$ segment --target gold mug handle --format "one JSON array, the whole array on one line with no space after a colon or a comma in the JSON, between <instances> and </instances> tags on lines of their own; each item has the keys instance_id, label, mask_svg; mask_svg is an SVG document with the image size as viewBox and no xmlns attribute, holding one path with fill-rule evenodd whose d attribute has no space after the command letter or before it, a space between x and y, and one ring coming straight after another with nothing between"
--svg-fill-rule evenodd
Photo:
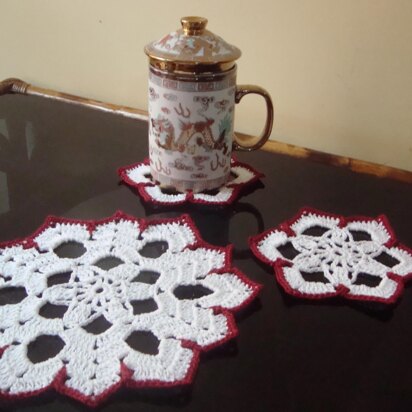
<instances>
[{"instance_id":1,"label":"gold mug handle","mask_svg":"<svg viewBox=\"0 0 412 412\"><path fill-rule=\"evenodd\" d=\"M249 145L244 145L234 133L233 150L246 151L252 151L260 148L268 139L271 133L273 122L274 115L273 104L270 96L268 92L264 89L258 86L252 85L237 85L235 93L235 104L239 103L242 98L247 94L251 93L261 95L265 100L267 112L266 120L264 128L258 140L255 144Z\"/></svg>"}]
</instances>

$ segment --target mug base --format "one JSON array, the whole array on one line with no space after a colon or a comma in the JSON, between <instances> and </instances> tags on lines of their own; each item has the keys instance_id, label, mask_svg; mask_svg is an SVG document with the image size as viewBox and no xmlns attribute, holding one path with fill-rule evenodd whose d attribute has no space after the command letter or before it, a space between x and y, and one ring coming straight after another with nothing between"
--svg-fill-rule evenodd
<instances>
[{"instance_id":1,"label":"mug base","mask_svg":"<svg viewBox=\"0 0 412 412\"><path fill-rule=\"evenodd\" d=\"M190 191L197 193L220 188L228 181L230 174L230 170L227 174L220 177L209 180L201 180L197 181L189 180L176 179L169 176L164 175L156 171L151 168L151 173L154 180L159 183L162 190L176 191L182 193Z\"/></svg>"}]
</instances>

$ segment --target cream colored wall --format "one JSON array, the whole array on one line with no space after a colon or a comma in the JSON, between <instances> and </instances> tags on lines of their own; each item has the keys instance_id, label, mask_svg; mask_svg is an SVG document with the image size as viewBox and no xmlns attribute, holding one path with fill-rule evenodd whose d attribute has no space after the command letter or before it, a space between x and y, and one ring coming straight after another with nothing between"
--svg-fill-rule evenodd
<instances>
[{"instance_id":1,"label":"cream colored wall","mask_svg":"<svg viewBox=\"0 0 412 412\"><path fill-rule=\"evenodd\" d=\"M36 85L111 102L146 108L147 61L142 49L145 44L179 27L179 17L186 15L202 15L209 19L208 28L242 49L243 55L239 62L238 83L257 83L268 89L275 103L276 121L272 139L412 170L412 0L244 0L200 0L147 1L125 0L0 0L0 78L19 77ZM237 108L236 130L257 134L263 121L263 104L255 97L246 97Z\"/></svg>"}]
</instances>

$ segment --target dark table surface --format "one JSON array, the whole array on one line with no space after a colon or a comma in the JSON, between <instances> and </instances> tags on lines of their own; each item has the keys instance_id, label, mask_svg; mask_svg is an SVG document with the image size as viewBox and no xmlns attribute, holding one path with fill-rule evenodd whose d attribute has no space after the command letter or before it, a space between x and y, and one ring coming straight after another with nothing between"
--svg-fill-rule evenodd
<instances>
[{"instance_id":1,"label":"dark table surface","mask_svg":"<svg viewBox=\"0 0 412 412\"><path fill-rule=\"evenodd\" d=\"M122 389L97 409L104 411L157 411L180 410L207 411L411 411L412 405L412 289L408 286L398 304L390 307L373 307L337 299L315 302L303 301L286 295L276 282L271 268L258 262L247 248L247 238L292 217L301 207L308 206L343 215L387 215L400 241L412 247L412 186L405 183L358 174L340 168L262 151L237 155L240 160L248 162L267 176L234 205L224 209L194 205L170 208L145 206L132 190L120 184L116 171L117 167L143 160L147 153L146 126L144 122L34 97L7 95L0 98L0 241L26 236L34 231L49 214L82 219L97 219L109 216L118 210L140 217L166 217L189 213L206 241L216 245L235 244L234 264L250 278L264 286L259 297L249 308L236 316L240 336L225 345L203 355L193 384L187 388L162 390L136 390ZM0 411L79 411L89 409L73 400L52 391L34 398L12 402L0 401Z\"/></svg>"}]
</instances>

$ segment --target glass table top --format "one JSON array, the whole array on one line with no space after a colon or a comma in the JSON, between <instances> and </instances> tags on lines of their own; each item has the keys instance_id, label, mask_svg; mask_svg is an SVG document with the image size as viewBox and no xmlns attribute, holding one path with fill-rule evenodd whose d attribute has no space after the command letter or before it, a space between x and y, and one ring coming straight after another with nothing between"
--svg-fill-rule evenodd
<instances>
[{"instance_id":1,"label":"glass table top","mask_svg":"<svg viewBox=\"0 0 412 412\"><path fill-rule=\"evenodd\" d=\"M164 410L224 411L257 410L301 411L324 410L344 411L371 410L410 410L412 406L412 375L411 332L412 294L409 286L398 304L392 307L378 307L335 299L319 302L310 302L290 297L277 285L271 268L254 258L247 245L247 238L293 217L302 206L309 206L337 214L376 216L383 213L388 217L399 240L412 247L412 187L406 183L359 174L337 167L263 151L236 154L239 160L249 163L266 176L234 204L225 208L197 205L158 207L145 204L133 190L119 182L116 168L144 160L147 155L147 126L145 122L41 98L16 95L0 96L0 242L29 235L50 215L81 219L101 219L121 210L130 215L147 218L168 217L189 213L205 241L215 245L234 244L234 264L250 278L264 286L259 298L247 309L236 315L240 336L227 344L201 356L201 360L194 383L188 387L163 390L149 389L121 389L98 409L106 411L159 411ZM37 397L21 401L0 401L0 411L69 411L88 410L84 405L50 391Z\"/></svg>"}]
</instances>

